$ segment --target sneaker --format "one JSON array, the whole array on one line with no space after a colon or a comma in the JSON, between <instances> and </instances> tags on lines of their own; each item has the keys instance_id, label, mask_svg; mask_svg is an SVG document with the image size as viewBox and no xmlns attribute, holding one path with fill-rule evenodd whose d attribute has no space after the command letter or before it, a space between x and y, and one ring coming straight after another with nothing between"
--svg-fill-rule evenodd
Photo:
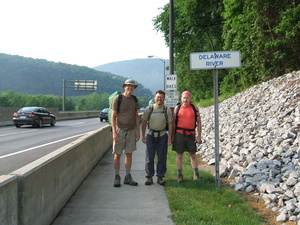
<instances>
[{"instance_id":1,"label":"sneaker","mask_svg":"<svg viewBox=\"0 0 300 225\"><path fill-rule=\"evenodd\" d=\"M200 180L200 176L199 173L194 173L193 181L194 180L195 181Z\"/></svg>"},{"instance_id":2,"label":"sneaker","mask_svg":"<svg viewBox=\"0 0 300 225\"><path fill-rule=\"evenodd\" d=\"M151 177L147 177L147 179L145 183L145 185L149 185L153 184L153 178Z\"/></svg>"},{"instance_id":3,"label":"sneaker","mask_svg":"<svg viewBox=\"0 0 300 225\"><path fill-rule=\"evenodd\" d=\"M184 175L180 174L179 173L177 181L180 183L184 182L183 181L183 176Z\"/></svg>"},{"instance_id":4,"label":"sneaker","mask_svg":"<svg viewBox=\"0 0 300 225\"><path fill-rule=\"evenodd\" d=\"M132 186L136 186L139 184L133 180L131 174L129 174L125 176L124 180L124 184L127 184Z\"/></svg>"},{"instance_id":5,"label":"sneaker","mask_svg":"<svg viewBox=\"0 0 300 225\"><path fill-rule=\"evenodd\" d=\"M165 185L165 182L162 177L158 177L157 179L157 183L161 185Z\"/></svg>"},{"instance_id":6,"label":"sneaker","mask_svg":"<svg viewBox=\"0 0 300 225\"><path fill-rule=\"evenodd\" d=\"M121 184L121 177L119 175L115 175L114 185L112 186L116 187L120 187L121 186L120 182Z\"/></svg>"}]
</instances>

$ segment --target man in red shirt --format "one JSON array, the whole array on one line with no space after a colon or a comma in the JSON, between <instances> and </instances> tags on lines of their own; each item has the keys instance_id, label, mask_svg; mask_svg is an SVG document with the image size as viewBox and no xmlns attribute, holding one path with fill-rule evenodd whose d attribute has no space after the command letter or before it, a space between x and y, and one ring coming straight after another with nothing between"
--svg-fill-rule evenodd
<instances>
[{"instance_id":1,"label":"man in red shirt","mask_svg":"<svg viewBox=\"0 0 300 225\"><path fill-rule=\"evenodd\" d=\"M202 130L201 125L201 119L200 114L198 108L191 104L191 93L187 91L184 91L181 96L182 104L175 107L174 112L174 133L173 150L177 152L176 160L176 164L178 172L178 177L177 181L180 183L183 182L182 167L182 160L184 152L187 151L189 154L191 162L191 165L194 171L194 180L199 180L200 178L198 170L198 160L196 155L197 149L196 143L201 143L201 134ZM197 129L197 137L195 131Z\"/></svg>"}]
</instances>

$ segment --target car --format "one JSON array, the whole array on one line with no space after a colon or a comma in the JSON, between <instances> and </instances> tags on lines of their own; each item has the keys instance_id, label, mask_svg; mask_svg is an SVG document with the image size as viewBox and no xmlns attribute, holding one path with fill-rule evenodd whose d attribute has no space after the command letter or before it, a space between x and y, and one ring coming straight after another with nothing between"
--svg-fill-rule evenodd
<instances>
[{"instance_id":1,"label":"car","mask_svg":"<svg viewBox=\"0 0 300 225\"><path fill-rule=\"evenodd\" d=\"M35 127L41 127L45 124L50 124L51 126L55 126L56 120L56 119L55 115L48 111L46 108L42 107L23 107L13 114L13 122L16 127L19 128L23 125L31 125Z\"/></svg>"},{"instance_id":2,"label":"car","mask_svg":"<svg viewBox=\"0 0 300 225\"><path fill-rule=\"evenodd\" d=\"M99 114L100 121L103 122L103 120L108 121L108 116L109 108L104 108Z\"/></svg>"}]
</instances>

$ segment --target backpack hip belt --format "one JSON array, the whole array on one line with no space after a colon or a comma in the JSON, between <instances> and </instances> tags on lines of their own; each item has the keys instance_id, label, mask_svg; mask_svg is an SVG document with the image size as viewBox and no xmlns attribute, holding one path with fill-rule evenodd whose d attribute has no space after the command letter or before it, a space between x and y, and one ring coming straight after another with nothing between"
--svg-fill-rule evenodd
<instances>
[{"instance_id":1,"label":"backpack hip belt","mask_svg":"<svg viewBox=\"0 0 300 225\"><path fill-rule=\"evenodd\" d=\"M195 132L195 129L189 129L178 127L176 127L176 130L183 130L183 135L187 135L186 132L186 131ZM191 135L193 135L192 133Z\"/></svg>"}]
</instances>

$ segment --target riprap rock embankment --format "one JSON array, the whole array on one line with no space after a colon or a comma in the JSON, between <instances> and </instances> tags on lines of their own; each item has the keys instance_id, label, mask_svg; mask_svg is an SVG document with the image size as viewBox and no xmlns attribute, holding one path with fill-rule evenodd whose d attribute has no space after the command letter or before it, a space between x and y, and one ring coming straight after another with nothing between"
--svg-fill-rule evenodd
<instances>
[{"instance_id":1,"label":"riprap rock embankment","mask_svg":"<svg viewBox=\"0 0 300 225\"><path fill-rule=\"evenodd\" d=\"M237 191L242 191L253 192L262 196L265 201L267 207L278 213L277 222L283 222L288 220L293 221L300 221L300 124L300 71L290 73L255 86L219 104L220 158L220 176L236 180L231 183ZM202 138L203 142L198 148L203 160L212 166L215 162L214 137L214 106L204 108L200 108L202 123Z\"/></svg>"}]
</instances>

